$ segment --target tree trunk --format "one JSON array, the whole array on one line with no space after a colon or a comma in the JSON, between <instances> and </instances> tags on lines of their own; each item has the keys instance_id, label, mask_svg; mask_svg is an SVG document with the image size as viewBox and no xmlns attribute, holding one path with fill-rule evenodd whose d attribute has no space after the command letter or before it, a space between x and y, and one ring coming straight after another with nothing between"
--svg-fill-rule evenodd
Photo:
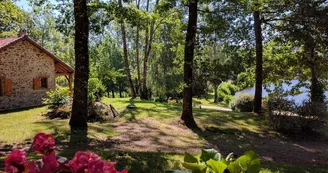
<instances>
[{"instance_id":1,"label":"tree trunk","mask_svg":"<svg viewBox=\"0 0 328 173\"><path fill-rule=\"evenodd\" d=\"M137 76L138 74L137 82L137 86L138 90L135 92L139 93L139 97L140 96L142 95L141 80L140 68L139 55L139 36L140 38L139 26L137 26L136 41L136 55L137 71ZM138 10L140 6L140 0L136 0L136 3Z\"/></svg>"},{"instance_id":2,"label":"tree trunk","mask_svg":"<svg viewBox=\"0 0 328 173\"><path fill-rule=\"evenodd\" d=\"M153 19L151 23L150 29L150 33L149 34L149 29L147 25L145 33L145 44L144 55L143 70L143 74L142 91L142 99L149 99L149 97L147 85L147 79L148 61L151 49L153 37L154 37L154 28L155 20ZM148 13L149 10L149 0L147 0L147 4L146 9ZM153 8L156 8L159 2L159 0L156 0L155 7Z\"/></svg>"},{"instance_id":3,"label":"tree trunk","mask_svg":"<svg viewBox=\"0 0 328 173\"><path fill-rule=\"evenodd\" d=\"M139 26L137 26L136 42L136 55L137 71L137 85L138 91L135 92L139 92L139 96L141 96L142 95L141 80L140 68L139 55Z\"/></svg>"},{"instance_id":4,"label":"tree trunk","mask_svg":"<svg viewBox=\"0 0 328 173\"><path fill-rule=\"evenodd\" d=\"M112 98L115 98L115 93L113 89L112 92Z\"/></svg>"},{"instance_id":5,"label":"tree trunk","mask_svg":"<svg viewBox=\"0 0 328 173\"><path fill-rule=\"evenodd\" d=\"M262 71L262 62L263 64L262 55L262 33L261 24L260 13L259 11L255 11L254 13L253 11L254 23L254 27L256 42L256 83L255 87L254 106L254 112L259 113L261 112L262 98L262 84L263 80Z\"/></svg>"},{"instance_id":6,"label":"tree trunk","mask_svg":"<svg viewBox=\"0 0 328 173\"><path fill-rule=\"evenodd\" d=\"M192 77L194 53L197 23L197 0L192 0L194 1L189 1L189 15L187 32L186 37L184 56L184 79L183 100L183 107L181 119L184 121L185 125L189 128L197 128L197 124L194 120L192 112L192 85L193 81Z\"/></svg>"},{"instance_id":7,"label":"tree trunk","mask_svg":"<svg viewBox=\"0 0 328 173\"><path fill-rule=\"evenodd\" d=\"M215 84L214 87L214 103L217 103L218 102L217 97L218 97L217 92L218 85Z\"/></svg>"},{"instance_id":8,"label":"tree trunk","mask_svg":"<svg viewBox=\"0 0 328 173\"><path fill-rule=\"evenodd\" d=\"M89 30L89 24L87 10L87 4L86 0L74 0L74 7L75 29L75 67L74 88L74 92L72 108L72 114L70 119L69 124L71 128L71 141L74 141L75 135L81 135L86 138L87 128L88 99L88 89L89 67L88 42ZM78 139L78 137L75 138ZM85 139L79 139L84 140Z\"/></svg>"},{"instance_id":9,"label":"tree trunk","mask_svg":"<svg viewBox=\"0 0 328 173\"><path fill-rule=\"evenodd\" d=\"M146 84L147 78L147 72L148 58L147 53L148 55L148 49L149 33L148 22L147 20L147 24L145 32L145 40L144 53L143 70L142 88L142 93L141 98L144 99L148 99L147 96L148 95L147 92L147 88ZM148 13L149 9L149 0L147 0L146 10Z\"/></svg>"},{"instance_id":10,"label":"tree trunk","mask_svg":"<svg viewBox=\"0 0 328 173\"><path fill-rule=\"evenodd\" d=\"M120 20L122 35L123 49L123 53L125 69L126 75L127 75L128 83L130 89L130 93L132 98L135 98L136 96L133 83L130 72L129 62L128 59L127 46L126 39L125 24L123 19ZM121 8L122 6L122 0L119 0L119 4Z\"/></svg>"},{"instance_id":11,"label":"tree trunk","mask_svg":"<svg viewBox=\"0 0 328 173\"><path fill-rule=\"evenodd\" d=\"M310 96L311 102L322 103L323 103L325 98L324 94L324 90L319 80L318 81L318 76L316 68L315 57L314 46L312 46L310 50L311 61L312 60L314 61L310 63L311 75L311 84L310 91L311 95Z\"/></svg>"},{"instance_id":12,"label":"tree trunk","mask_svg":"<svg viewBox=\"0 0 328 173\"><path fill-rule=\"evenodd\" d=\"M120 89L119 93L119 97L122 98L122 93Z\"/></svg>"}]
</instances>

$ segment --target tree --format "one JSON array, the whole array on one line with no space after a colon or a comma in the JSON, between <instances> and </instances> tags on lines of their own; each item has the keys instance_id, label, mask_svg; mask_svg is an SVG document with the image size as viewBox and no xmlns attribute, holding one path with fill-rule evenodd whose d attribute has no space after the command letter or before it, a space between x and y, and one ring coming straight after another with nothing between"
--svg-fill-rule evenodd
<instances>
[{"instance_id":1,"label":"tree","mask_svg":"<svg viewBox=\"0 0 328 173\"><path fill-rule=\"evenodd\" d=\"M137 72L137 87L136 92L139 93L140 96L142 92L141 83L141 76L140 71L139 54L139 44L140 30L139 32L140 27L141 26L137 25L136 38L135 45L136 43L136 56ZM136 0L136 5L138 10L140 7L140 0Z\"/></svg>"},{"instance_id":2,"label":"tree","mask_svg":"<svg viewBox=\"0 0 328 173\"><path fill-rule=\"evenodd\" d=\"M256 66L255 73L256 78L254 102L254 112L259 113L261 112L262 102L262 88L263 78L262 73L263 69L262 65L263 61L263 55L262 50L263 52L262 39L262 34L260 12L258 8L259 8L259 6L258 2L255 2L254 4L254 8L255 8L253 13L254 21L255 43L256 41Z\"/></svg>"},{"instance_id":3,"label":"tree","mask_svg":"<svg viewBox=\"0 0 328 173\"><path fill-rule=\"evenodd\" d=\"M141 98L144 99L148 99L148 94L147 81L148 61L151 49L153 39L154 35L154 31L155 19L153 19L150 25L150 30L149 32L148 19L146 24L145 39L144 53L143 70L143 74L142 91ZM147 0L147 2L146 11L149 12L149 0ZM156 3L154 8L156 8L159 2L159 0L156 0Z\"/></svg>"},{"instance_id":4,"label":"tree","mask_svg":"<svg viewBox=\"0 0 328 173\"><path fill-rule=\"evenodd\" d=\"M21 29L25 29L27 28L23 28L25 23L28 19L29 16L22 10L19 8L12 2L8 0L5 0L0 2L0 12L1 10L0 17L0 38L3 37L18 35L17 34Z\"/></svg>"},{"instance_id":5,"label":"tree","mask_svg":"<svg viewBox=\"0 0 328 173\"><path fill-rule=\"evenodd\" d=\"M74 7L75 29L75 63L74 88L74 92L72 110L72 114L69 123L70 124L72 137L75 135L81 133L86 137L87 129L88 100L88 90L89 68L88 40L89 34L89 24L87 10L87 0L74 0ZM75 140L71 137L71 141Z\"/></svg>"},{"instance_id":6,"label":"tree","mask_svg":"<svg viewBox=\"0 0 328 173\"><path fill-rule=\"evenodd\" d=\"M129 64L127 48L126 35L125 27L125 23L123 18L121 18L120 21L122 35L123 53L125 69L126 75L127 77L130 90L131 97L134 98L136 97L136 95L134 87L131 76ZM122 0L119 0L119 5L122 9L123 5L122 4Z\"/></svg>"},{"instance_id":7,"label":"tree","mask_svg":"<svg viewBox=\"0 0 328 173\"><path fill-rule=\"evenodd\" d=\"M185 125L189 128L197 128L197 125L193 117L192 108L192 99L193 93L192 95L193 76L192 78L193 71L193 67L194 51L196 39L197 19L197 6L198 0L190 0L188 5L189 7L188 24L187 29L185 46L184 55L184 79L183 100L183 107L181 119L184 121Z\"/></svg>"}]
</instances>

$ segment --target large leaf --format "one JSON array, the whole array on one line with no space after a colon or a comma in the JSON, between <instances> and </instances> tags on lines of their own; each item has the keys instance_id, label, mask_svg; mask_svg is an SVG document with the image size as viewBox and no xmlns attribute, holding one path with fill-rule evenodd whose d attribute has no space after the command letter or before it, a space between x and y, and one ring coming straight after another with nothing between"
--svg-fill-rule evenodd
<instances>
[{"instance_id":1,"label":"large leaf","mask_svg":"<svg viewBox=\"0 0 328 173\"><path fill-rule=\"evenodd\" d=\"M228 167L229 172L232 173L241 173L241 167L239 166L240 165L235 162L231 162Z\"/></svg>"},{"instance_id":2,"label":"large leaf","mask_svg":"<svg viewBox=\"0 0 328 173\"><path fill-rule=\"evenodd\" d=\"M204 165L196 163L182 163L183 166L187 169L192 171L192 173L202 173L206 172L206 165Z\"/></svg>"},{"instance_id":3,"label":"large leaf","mask_svg":"<svg viewBox=\"0 0 328 173\"><path fill-rule=\"evenodd\" d=\"M251 151L246 151L245 154L238 158L235 162L239 165L240 165L242 170L246 171L248 173L259 173L260 169L260 159L258 155L255 152Z\"/></svg>"},{"instance_id":4,"label":"large leaf","mask_svg":"<svg viewBox=\"0 0 328 173\"><path fill-rule=\"evenodd\" d=\"M192 173L192 171L188 170L168 170L164 173Z\"/></svg>"},{"instance_id":5,"label":"large leaf","mask_svg":"<svg viewBox=\"0 0 328 173\"><path fill-rule=\"evenodd\" d=\"M196 158L192 155L188 153L185 153L184 162L193 163L198 163L198 159Z\"/></svg>"},{"instance_id":6,"label":"large leaf","mask_svg":"<svg viewBox=\"0 0 328 173\"><path fill-rule=\"evenodd\" d=\"M211 159L206 162L208 166L210 166L212 170L216 173L224 173L225 169L226 171L227 166L228 165L223 162L221 162Z\"/></svg>"},{"instance_id":7,"label":"large leaf","mask_svg":"<svg viewBox=\"0 0 328 173\"><path fill-rule=\"evenodd\" d=\"M203 149L201 154L200 159L201 162L205 162L211 159L218 161L220 161L222 156L221 155L219 152L213 149Z\"/></svg>"}]
</instances>

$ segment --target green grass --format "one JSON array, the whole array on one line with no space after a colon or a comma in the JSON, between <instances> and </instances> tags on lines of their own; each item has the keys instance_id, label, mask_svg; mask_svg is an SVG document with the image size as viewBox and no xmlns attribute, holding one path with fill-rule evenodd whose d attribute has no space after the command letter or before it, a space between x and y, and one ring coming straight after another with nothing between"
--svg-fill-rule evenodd
<instances>
[{"instance_id":1,"label":"green grass","mask_svg":"<svg viewBox=\"0 0 328 173\"><path fill-rule=\"evenodd\" d=\"M248 145L247 141L238 139L241 135L253 140L252 136L271 135L276 135L267 125L263 118L250 113L225 112L206 109L200 109L194 108L194 114L195 118L200 127L216 134L210 133L200 133L198 134L201 139L193 139L199 142L204 141L215 141L230 140L232 146L239 147L243 147ZM68 120L49 120L40 115L47 110L45 106L31 109L4 113L0 113L0 144L4 144L23 143L30 142L36 133L41 132L52 133L58 142L68 142L70 133ZM98 146L94 144L89 149L99 154L102 158L117 161L117 168L120 170L124 168L128 168L130 173L143 173L141 172L161 173L169 169L182 169L181 163L183 160L183 154L177 153L124 151L107 149L106 146ZM128 98L104 98L102 101L107 104L112 104L119 112L123 112L124 116L114 121L139 122L145 119L150 119L162 123L171 124L176 122L179 118L181 113L181 106L164 103L158 103L150 101L143 101L138 99L132 100ZM318 173L328 173L328 167L316 167L311 165L307 166L270 162L266 161L261 164L261 172L266 173L305 173L309 172ZM114 131L110 123L89 123L88 138L103 141L108 138L119 134ZM79 148L77 147L69 147L65 146L57 154L71 158ZM126 105L133 105L137 107L133 109L126 109ZM211 104L211 102L206 103L204 99L201 104ZM2 163L4 158L0 158L0 168ZM32 154L29 158L39 157Z\"/></svg>"},{"instance_id":2,"label":"green grass","mask_svg":"<svg viewBox=\"0 0 328 173\"><path fill-rule=\"evenodd\" d=\"M53 120L45 119L47 118L41 115L48 110L45 106L43 107L35 108L14 112L0 113L0 123L1 121L0 130L0 143L10 144L15 143L21 143L30 142L36 133L43 132L47 133L51 133L55 135L56 139L62 142L66 142L69 141L70 129L68 124L68 120ZM88 138L92 139L103 140L109 136L113 136L117 134L112 130L110 123L89 123L88 132Z\"/></svg>"}]
</instances>

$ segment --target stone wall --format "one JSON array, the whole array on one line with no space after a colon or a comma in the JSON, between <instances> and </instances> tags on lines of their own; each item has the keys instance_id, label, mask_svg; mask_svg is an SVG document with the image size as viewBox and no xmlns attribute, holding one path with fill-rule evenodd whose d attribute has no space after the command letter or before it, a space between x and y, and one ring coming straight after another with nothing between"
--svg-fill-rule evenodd
<instances>
[{"instance_id":1,"label":"stone wall","mask_svg":"<svg viewBox=\"0 0 328 173\"><path fill-rule=\"evenodd\" d=\"M20 41L5 49L0 51L0 78L5 79L3 78L12 80L12 96L0 96L0 111L3 110L15 109L35 106L42 105L43 100L41 99L45 96L45 92L50 89L55 90L55 64L53 59L36 47L27 41ZM47 77L48 89L33 90L33 79L41 77Z\"/></svg>"}]
</instances>

